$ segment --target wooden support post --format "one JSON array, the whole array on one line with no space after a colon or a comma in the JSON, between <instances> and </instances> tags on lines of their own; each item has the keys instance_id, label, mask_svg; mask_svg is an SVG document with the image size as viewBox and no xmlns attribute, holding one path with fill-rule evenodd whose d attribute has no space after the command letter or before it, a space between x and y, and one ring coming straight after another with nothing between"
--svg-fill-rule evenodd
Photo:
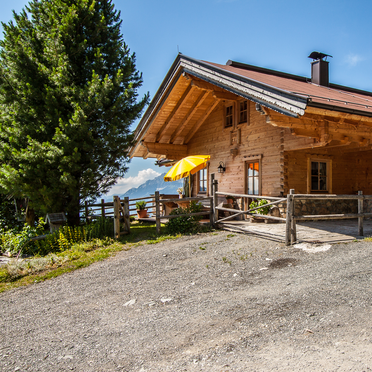
<instances>
[{"instance_id":1,"label":"wooden support post","mask_svg":"<svg viewBox=\"0 0 372 372\"><path fill-rule=\"evenodd\" d=\"M361 217L358 217L358 234L359 236L363 236L364 235L363 228L363 216L359 216ZM358 214L363 214L363 209L364 199L358 199ZM360 196L363 195L363 191L358 191L358 195Z\"/></svg>"},{"instance_id":2,"label":"wooden support post","mask_svg":"<svg viewBox=\"0 0 372 372\"><path fill-rule=\"evenodd\" d=\"M291 244L293 244L295 243L297 239L296 226L296 220L294 219L295 211L295 198L293 197L294 193L294 189L291 189L290 192L292 200L291 201L292 205L292 209L291 228Z\"/></svg>"},{"instance_id":3,"label":"wooden support post","mask_svg":"<svg viewBox=\"0 0 372 372\"><path fill-rule=\"evenodd\" d=\"M244 211L245 211L245 199L243 196L241 199L241 210ZM241 216L242 220L245 220L246 218L246 214L242 214Z\"/></svg>"},{"instance_id":4,"label":"wooden support post","mask_svg":"<svg viewBox=\"0 0 372 372\"><path fill-rule=\"evenodd\" d=\"M210 225L213 226L214 226L214 207L213 198L211 198L210 201Z\"/></svg>"},{"instance_id":5,"label":"wooden support post","mask_svg":"<svg viewBox=\"0 0 372 372\"><path fill-rule=\"evenodd\" d=\"M118 196L113 196L114 214L114 236L117 240L120 236L120 208L119 206L120 200Z\"/></svg>"},{"instance_id":6,"label":"wooden support post","mask_svg":"<svg viewBox=\"0 0 372 372\"><path fill-rule=\"evenodd\" d=\"M90 222L88 218L89 209L88 208L88 203L89 202L85 201L85 221L87 225L89 222Z\"/></svg>"},{"instance_id":7,"label":"wooden support post","mask_svg":"<svg viewBox=\"0 0 372 372\"><path fill-rule=\"evenodd\" d=\"M101 199L101 214L104 219L105 217L105 208L104 203L105 203L104 199Z\"/></svg>"},{"instance_id":8,"label":"wooden support post","mask_svg":"<svg viewBox=\"0 0 372 372\"><path fill-rule=\"evenodd\" d=\"M155 194L155 202L156 220L156 231L159 235L161 231L160 214L160 205L159 198L160 200L159 191L156 191Z\"/></svg>"},{"instance_id":9,"label":"wooden support post","mask_svg":"<svg viewBox=\"0 0 372 372\"><path fill-rule=\"evenodd\" d=\"M293 205L292 201L293 199L294 189L291 189L289 194L287 194L287 203L286 222L286 228L285 241L285 245L288 246L291 244L291 238L292 232L291 234L292 229L293 209Z\"/></svg>"},{"instance_id":10,"label":"wooden support post","mask_svg":"<svg viewBox=\"0 0 372 372\"><path fill-rule=\"evenodd\" d=\"M124 200L124 231L129 234L130 232L130 221L129 204L129 197L125 197Z\"/></svg>"},{"instance_id":11,"label":"wooden support post","mask_svg":"<svg viewBox=\"0 0 372 372\"><path fill-rule=\"evenodd\" d=\"M213 180L213 206L214 212L213 210L214 218L214 224L218 219L218 211L216 208L218 204L218 196L216 193L218 190L218 180Z\"/></svg>"}]
</instances>

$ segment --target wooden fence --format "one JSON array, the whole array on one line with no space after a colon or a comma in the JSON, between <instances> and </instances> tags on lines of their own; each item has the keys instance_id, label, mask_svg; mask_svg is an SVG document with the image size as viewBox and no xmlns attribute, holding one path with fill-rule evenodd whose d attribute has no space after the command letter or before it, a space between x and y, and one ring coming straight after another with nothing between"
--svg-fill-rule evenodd
<instances>
[{"instance_id":1,"label":"wooden fence","mask_svg":"<svg viewBox=\"0 0 372 372\"><path fill-rule=\"evenodd\" d=\"M146 201L146 209L149 210L150 216L149 221L152 217L156 224L156 229L157 233L161 233L161 220L167 220L178 217L191 216L198 216L209 215L210 223L213 224L213 218L214 214L212 197L201 197L185 198L181 199L183 205L194 201L203 202L203 206L204 210L201 212L178 215L170 215L165 213L166 209L164 206L167 203L172 203L177 204L178 199L162 199L160 194L157 190L154 196L134 199L125 198L121 200L118 196L114 196L112 202L106 202L102 198L100 203L90 204L86 202L82 209L84 210L86 223L90 223L94 219L101 218L114 218L114 234L115 238L119 238L121 235L130 233L130 218L135 216L138 214L132 212L136 211L135 205L137 201Z\"/></svg>"},{"instance_id":2,"label":"wooden fence","mask_svg":"<svg viewBox=\"0 0 372 372\"><path fill-rule=\"evenodd\" d=\"M201 212L174 215L170 214L166 215L166 214L162 215L161 211L161 205L165 205L167 203L173 203L177 204L177 199L171 198L173 199L161 199L158 190L155 194L155 206L156 212L155 216L156 220L156 229L157 233L161 233L161 220L166 219L168 220L173 218L189 216L198 216L209 215L211 225L213 225L214 210L213 205L213 197L190 197L181 199L178 203L187 204L191 203L193 201L202 202L205 210ZM209 206L205 205L209 202ZM167 209L163 208L164 212Z\"/></svg>"},{"instance_id":3,"label":"wooden fence","mask_svg":"<svg viewBox=\"0 0 372 372\"><path fill-rule=\"evenodd\" d=\"M292 244L297 240L296 223L298 221L321 220L331 220L354 219L358 219L358 236L364 236L363 227L363 220L368 217L372 217L372 213L364 213L364 200L372 200L372 195L363 195L363 191L358 191L358 195L346 195L324 194L320 195L310 194L295 194L292 188L287 196L287 205L286 232L286 245ZM295 215L295 203L296 199L307 200L312 200L317 199L326 201L331 200L356 200L358 205L358 213L352 213L331 214L313 215Z\"/></svg>"},{"instance_id":4,"label":"wooden fence","mask_svg":"<svg viewBox=\"0 0 372 372\"><path fill-rule=\"evenodd\" d=\"M208 215L211 225L219 224L238 217L243 219L247 216L251 216L274 220L286 223L285 229L285 244L290 245L297 241L296 223L300 221L319 220L327 220L358 219L358 234L363 237L363 218L372 217L372 213L365 213L363 209L364 200L372 200L372 195L363 195L362 191L358 191L358 195L300 194L295 194L292 188L286 198L241 194L233 194L229 192L218 191L218 182L215 180L213 184L213 197L198 197L184 198L179 201L173 198L163 199L158 191L152 196L135 199L124 198L122 201L118 196L114 196L112 202L105 202L102 198L101 203L89 204L86 203L83 208L87 224L94 218L102 217L114 219L114 235L117 239L121 235L130 233L130 217L137 215L131 212L136 211L135 205L136 201L145 200L147 204L147 208L155 221L157 234L161 232L161 220L168 220L174 218L188 216L199 216ZM317 199L326 201L347 199L350 200L357 200L358 206L358 212L354 213L311 215L296 215L295 200L312 200ZM248 200L260 200L263 199L270 201L265 206L274 206L278 204L286 204L286 218L255 213L264 206L259 206L250 209L248 205ZM201 212L184 214L180 215L167 214L166 203L183 204L191 203L191 201L203 202L204 210ZM225 206L221 203L222 197L227 195L232 196L240 200L239 209L233 209ZM219 211L231 213L229 215L218 219Z\"/></svg>"}]
</instances>

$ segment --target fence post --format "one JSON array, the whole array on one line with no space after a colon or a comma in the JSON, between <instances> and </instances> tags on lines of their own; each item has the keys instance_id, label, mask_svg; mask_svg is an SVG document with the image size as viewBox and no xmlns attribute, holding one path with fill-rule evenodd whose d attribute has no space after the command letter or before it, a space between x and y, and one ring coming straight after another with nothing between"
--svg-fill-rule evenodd
<instances>
[{"instance_id":1,"label":"fence post","mask_svg":"<svg viewBox=\"0 0 372 372\"><path fill-rule=\"evenodd\" d=\"M296 226L296 221L294 217L295 213L295 197L293 196L295 192L294 191L296 190L292 189L291 188L290 193L292 195L292 199L291 201L292 205L292 209L291 228L291 244L293 244L295 243L297 239Z\"/></svg>"},{"instance_id":2,"label":"fence post","mask_svg":"<svg viewBox=\"0 0 372 372\"><path fill-rule=\"evenodd\" d=\"M294 189L291 189L289 194L287 194L287 204L286 223L285 246L289 246L291 244L292 230L293 209L293 205L292 201L293 199Z\"/></svg>"},{"instance_id":3,"label":"fence post","mask_svg":"<svg viewBox=\"0 0 372 372\"><path fill-rule=\"evenodd\" d=\"M155 204L156 222L156 231L159 235L161 231L160 216L160 206L159 199L160 199L159 195L159 191L155 191Z\"/></svg>"},{"instance_id":4,"label":"fence post","mask_svg":"<svg viewBox=\"0 0 372 372\"><path fill-rule=\"evenodd\" d=\"M214 226L214 208L213 197L211 197L210 200L210 225L213 226Z\"/></svg>"},{"instance_id":5,"label":"fence post","mask_svg":"<svg viewBox=\"0 0 372 372\"><path fill-rule=\"evenodd\" d=\"M124 200L124 231L129 234L130 232L130 221L129 204L129 197L125 197Z\"/></svg>"},{"instance_id":6,"label":"fence post","mask_svg":"<svg viewBox=\"0 0 372 372\"><path fill-rule=\"evenodd\" d=\"M218 204L218 196L216 193L218 190L218 180L213 180L213 208L214 220L214 224L218 219L218 211L216 208Z\"/></svg>"},{"instance_id":7,"label":"fence post","mask_svg":"<svg viewBox=\"0 0 372 372\"><path fill-rule=\"evenodd\" d=\"M358 219L358 234L359 236L363 236L364 235L363 228L363 220L364 220L363 216L359 216ZM363 209L364 199L358 199L358 214L363 214ZM361 196L363 195L363 191L358 191L358 195Z\"/></svg>"},{"instance_id":8,"label":"fence post","mask_svg":"<svg viewBox=\"0 0 372 372\"><path fill-rule=\"evenodd\" d=\"M120 217L119 206L120 200L118 196L113 196L114 215L114 236L117 240L120 236Z\"/></svg>"}]
</instances>

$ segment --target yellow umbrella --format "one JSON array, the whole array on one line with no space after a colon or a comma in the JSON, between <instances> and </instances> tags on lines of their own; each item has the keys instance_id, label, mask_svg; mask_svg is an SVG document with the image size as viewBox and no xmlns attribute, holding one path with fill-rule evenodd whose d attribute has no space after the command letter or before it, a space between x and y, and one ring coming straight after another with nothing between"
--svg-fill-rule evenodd
<instances>
[{"instance_id":1,"label":"yellow umbrella","mask_svg":"<svg viewBox=\"0 0 372 372\"><path fill-rule=\"evenodd\" d=\"M210 159L210 155L196 155L192 156L189 156L178 161L167 173L164 177L164 181L168 182L171 181L175 181L188 176L196 173L200 170L206 167L208 159Z\"/></svg>"}]
</instances>

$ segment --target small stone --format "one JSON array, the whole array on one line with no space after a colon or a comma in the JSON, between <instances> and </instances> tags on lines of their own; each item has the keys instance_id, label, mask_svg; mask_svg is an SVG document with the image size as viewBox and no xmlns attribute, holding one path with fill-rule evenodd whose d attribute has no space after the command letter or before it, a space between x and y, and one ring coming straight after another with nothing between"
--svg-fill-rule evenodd
<instances>
[{"instance_id":1,"label":"small stone","mask_svg":"<svg viewBox=\"0 0 372 372\"><path fill-rule=\"evenodd\" d=\"M134 298L133 300L131 300L129 301L124 304L125 307L134 305L136 301Z\"/></svg>"},{"instance_id":2,"label":"small stone","mask_svg":"<svg viewBox=\"0 0 372 372\"><path fill-rule=\"evenodd\" d=\"M266 267L258 269L261 271L266 270L268 270L268 268Z\"/></svg>"},{"instance_id":3,"label":"small stone","mask_svg":"<svg viewBox=\"0 0 372 372\"><path fill-rule=\"evenodd\" d=\"M164 303L170 302L173 300L170 298L161 298L161 302Z\"/></svg>"}]
</instances>

